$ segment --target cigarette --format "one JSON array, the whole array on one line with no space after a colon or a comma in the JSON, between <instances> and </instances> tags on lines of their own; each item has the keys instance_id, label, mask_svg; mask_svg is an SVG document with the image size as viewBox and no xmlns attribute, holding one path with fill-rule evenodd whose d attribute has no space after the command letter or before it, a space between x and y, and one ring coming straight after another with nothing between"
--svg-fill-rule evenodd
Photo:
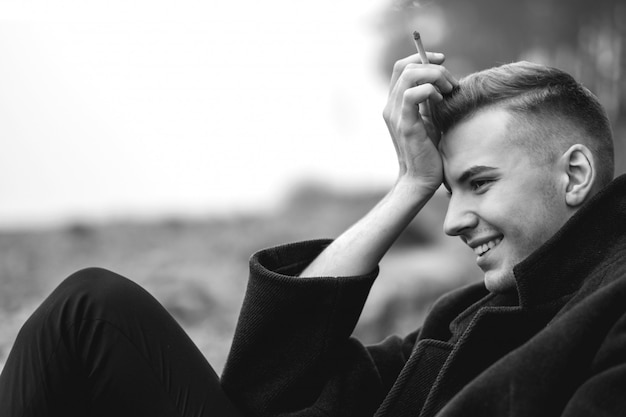
<instances>
[{"instance_id":1,"label":"cigarette","mask_svg":"<svg viewBox=\"0 0 626 417\"><path fill-rule=\"evenodd\" d=\"M414 41L421 60L422 64L430 64L425 50L421 41L421 37L419 32L415 31L414 30L413 35ZM430 100L426 100L423 104L424 104L424 113L430 116L431 112L431 107Z\"/></svg>"},{"instance_id":2,"label":"cigarette","mask_svg":"<svg viewBox=\"0 0 626 417\"><path fill-rule=\"evenodd\" d=\"M421 60L423 65L424 64L428 64L429 62L427 55L422 43L420 33L414 30L413 34L414 42L415 44Z\"/></svg>"}]
</instances>

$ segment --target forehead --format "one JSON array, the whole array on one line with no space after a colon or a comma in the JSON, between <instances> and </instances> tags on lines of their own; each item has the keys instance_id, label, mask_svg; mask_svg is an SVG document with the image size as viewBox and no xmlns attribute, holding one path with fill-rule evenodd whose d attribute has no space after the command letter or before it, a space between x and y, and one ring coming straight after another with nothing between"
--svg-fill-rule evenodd
<instances>
[{"instance_id":1,"label":"forehead","mask_svg":"<svg viewBox=\"0 0 626 417\"><path fill-rule=\"evenodd\" d=\"M447 132L440 141L439 148L444 164L444 172L447 176L456 174L477 165L496 166L500 165L513 154L519 152L519 146L513 146L511 138L512 133L509 129L514 117L507 111L497 108L488 108L480 111L474 115L460 122Z\"/></svg>"}]
</instances>

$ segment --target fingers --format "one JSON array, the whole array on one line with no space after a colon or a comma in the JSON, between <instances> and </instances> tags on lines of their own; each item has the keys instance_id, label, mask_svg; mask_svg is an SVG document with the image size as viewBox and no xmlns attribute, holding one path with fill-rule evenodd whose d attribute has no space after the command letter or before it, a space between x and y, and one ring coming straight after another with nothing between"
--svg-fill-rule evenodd
<instances>
[{"instance_id":1,"label":"fingers","mask_svg":"<svg viewBox=\"0 0 626 417\"><path fill-rule=\"evenodd\" d=\"M434 64L409 64L399 76L395 86L393 88L398 89L401 91L412 87L413 86L429 83L434 85L443 93L448 93L458 84L457 80L451 75L445 67Z\"/></svg>"},{"instance_id":2,"label":"fingers","mask_svg":"<svg viewBox=\"0 0 626 417\"><path fill-rule=\"evenodd\" d=\"M421 64L422 62L419 54L416 53L405 58L399 60L394 64L393 71L391 79L391 86L395 85L400 75L409 64ZM427 56L431 64L441 65L445 60L445 56L440 53L431 52L427 52Z\"/></svg>"},{"instance_id":3,"label":"fingers","mask_svg":"<svg viewBox=\"0 0 626 417\"><path fill-rule=\"evenodd\" d=\"M431 84L423 84L405 90L402 96L400 106L403 120L410 125L417 123L420 119L420 113L415 108L418 102L420 105L425 104L428 99L437 102L441 101L443 97L439 90Z\"/></svg>"},{"instance_id":4,"label":"fingers","mask_svg":"<svg viewBox=\"0 0 626 417\"><path fill-rule=\"evenodd\" d=\"M438 102L443 100L443 95L452 91L458 84L457 80L441 65L444 60L444 55L435 53L428 53L429 64L422 64L418 53L398 61L395 65L391 81L390 93L383 113L383 117L386 123L392 138L399 162L401 177L417 178L421 181L425 179L435 179L433 183L435 187L439 187L441 174L441 158L436 148L439 138L439 134L430 119L430 112L426 110L428 102Z\"/></svg>"},{"instance_id":5,"label":"fingers","mask_svg":"<svg viewBox=\"0 0 626 417\"><path fill-rule=\"evenodd\" d=\"M427 53L431 63L422 65L419 54L415 54L400 60L395 63L392 79L392 83L386 107L383 114L384 118L394 124L398 123L405 126L412 126L416 124L423 124L422 116L430 117L427 101L440 102L443 98L442 94L450 93L459 83L444 66L440 65L446 59L441 53Z\"/></svg>"},{"instance_id":6,"label":"fingers","mask_svg":"<svg viewBox=\"0 0 626 417\"><path fill-rule=\"evenodd\" d=\"M425 65L412 63L407 65L399 77L396 83L391 89L388 100L388 106L393 109L412 109L413 113L419 113L415 105L426 102L427 98L437 102L442 99L442 95L451 91L459 83L449 73L444 67L434 64L427 64ZM424 105L420 105L420 110L423 115L430 115ZM413 122L419 119L419 115L417 114L410 118ZM408 107L408 100L413 100ZM403 114L403 118L407 116Z\"/></svg>"}]
</instances>

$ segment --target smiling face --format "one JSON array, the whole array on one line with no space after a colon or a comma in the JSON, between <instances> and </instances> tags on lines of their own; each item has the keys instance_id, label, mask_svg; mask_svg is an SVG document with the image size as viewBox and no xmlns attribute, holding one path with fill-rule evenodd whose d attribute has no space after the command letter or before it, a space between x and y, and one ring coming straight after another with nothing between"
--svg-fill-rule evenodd
<instances>
[{"instance_id":1,"label":"smiling face","mask_svg":"<svg viewBox=\"0 0 626 417\"><path fill-rule=\"evenodd\" d=\"M520 143L519 127L509 112L496 108L488 108L481 111L456 125L445 134L439 146L443 161L446 188L451 192L448 210L444 224L444 230L447 234L459 237L476 252L478 266L483 270L486 287L493 292L503 292L516 288L512 268L529 255L552 236L573 213L565 201L565 188L558 161L549 162L550 158L539 158Z\"/></svg>"}]
</instances>

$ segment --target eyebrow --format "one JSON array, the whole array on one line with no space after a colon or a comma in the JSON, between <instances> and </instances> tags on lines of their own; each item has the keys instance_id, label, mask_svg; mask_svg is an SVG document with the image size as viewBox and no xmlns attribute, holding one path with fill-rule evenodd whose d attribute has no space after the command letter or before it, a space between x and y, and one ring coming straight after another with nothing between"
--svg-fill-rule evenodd
<instances>
[{"instance_id":1,"label":"eyebrow","mask_svg":"<svg viewBox=\"0 0 626 417\"><path fill-rule=\"evenodd\" d=\"M488 166L484 166L480 165L481 166L473 166L463 172L459 177L458 182L462 183L466 181L470 178L476 175L484 173L484 172L496 170L498 168Z\"/></svg>"},{"instance_id":2,"label":"eyebrow","mask_svg":"<svg viewBox=\"0 0 626 417\"><path fill-rule=\"evenodd\" d=\"M477 165L469 168L462 173L459 177L457 181L459 183L464 183L470 178L476 175L486 172L492 171L498 169L495 167L485 166L481 165ZM447 189L448 193L451 193L451 188L444 177L443 184L446 189Z\"/></svg>"}]
</instances>

